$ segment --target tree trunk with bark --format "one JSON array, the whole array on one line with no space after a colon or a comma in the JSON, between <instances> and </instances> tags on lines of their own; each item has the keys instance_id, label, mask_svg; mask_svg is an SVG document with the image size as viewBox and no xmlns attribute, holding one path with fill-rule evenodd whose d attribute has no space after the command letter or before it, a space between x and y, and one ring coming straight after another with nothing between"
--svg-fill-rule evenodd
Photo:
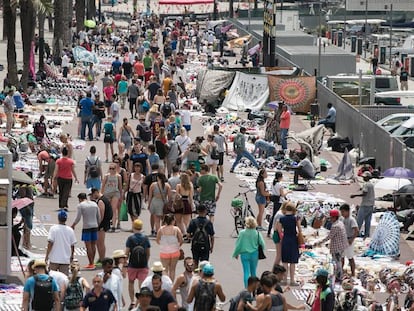
<instances>
[{"instance_id":1,"label":"tree trunk with bark","mask_svg":"<svg viewBox=\"0 0 414 311\"><path fill-rule=\"evenodd\" d=\"M39 71L44 71L44 56L45 52L44 45L45 41L44 38L44 34L45 26L44 28L45 20L45 15L43 12L39 12L38 14L39 32Z\"/></svg>"},{"instance_id":2,"label":"tree trunk with bark","mask_svg":"<svg viewBox=\"0 0 414 311\"><path fill-rule=\"evenodd\" d=\"M62 6L63 14L62 12L63 20L63 29L62 36L63 46L67 47L71 46L72 39L71 28L72 24L73 8L73 1L71 0L66 0L68 1L63 1Z\"/></svg>"},{"instance_id":3,"label":"tree trunk with bark","mask_svg":"<svg viewBox=\"0 0 414 311\"><path fill-rule=\"evenodd\" d=\"M85 12L85 0L76 0L75 5L76 24L77 32L78 33L84 28Z\"/></svg>"},{"instance_id":4,"label":"tree trunk with bark","mask_svg":"<svg viewBox=\"0 0 414 311\"><path fill-rule=\"evenodd\" d=\"M96 7L95 0L87 0L87 14L88 12L86 19L94 19L96 16Z\"/></svg>"},{"instance_id":5,"label":"tree trunk with bark","mask_svg":"<svg viewBox=\"0 0 414 311\"><path fill-rule=\"evenodd\" d=\"M4 0L3 6L4 16L4 29L6 30L7 44L7 54L8 74L8 78L11 84L15 86L19 85L18 84L17 66L16 45L15 47L16 28L16 8L11 6L11 0Z\"/></svg>"},{"instance_id":6,"label":"tree trunk with bark","mask_svg":"<svg viewBox=\"0 0 414 311\"><path fill-rule=\"evenodd\" d=\"M32 44L34 39L36 22L36 10L34 6L34 2L31 0L20 0L20 13L21 31L23 50L23 71L21 81L23 89L26 90L29 76L30 62L30 57L32 50Z\"/></svg>"},{"instance_id":7,"label":"tree trunk with bark","mask_svg":"<svg viewBox=\"0 0 414 311\"><path fill-rule=\"evenodd\" d=\"M59 66L60 62L59 61L62 53L63 45L64 22L64 5L63 1L58 1L54 0L54 21L55 19L54 27L53 44L52 51L54 63Z\"/></svg>"}]
</instances>

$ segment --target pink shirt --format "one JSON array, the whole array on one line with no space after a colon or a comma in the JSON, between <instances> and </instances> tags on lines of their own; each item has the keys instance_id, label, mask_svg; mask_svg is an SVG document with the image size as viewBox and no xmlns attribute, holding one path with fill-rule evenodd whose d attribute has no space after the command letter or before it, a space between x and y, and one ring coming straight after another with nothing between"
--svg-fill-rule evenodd
<instances>
[{"instance_id":1,"label":"pink shirt","mask_svg":"<svg viewBox=\"0 0 414 311\"><path fill-rule=\"evenodd\" d=\"M110 100L112 95L114 94L115 90L114 86L110 85L112 86L108 86L104 87L103 91L105 95L105 99L108 100Z\"/></svg>"},{"instance_id":2,"label":"pink shirt","mask_svg":"<svg viewBox=\"0 0 414 311\"><path fill-rule=\"evenodd\" d=\"M291 116L289 111L287 110L288 111L283 111L280 118L281 118L280 124L280 128L283 129L289 129L290 125L290 118Z\"/></svg>"}]
</instances>

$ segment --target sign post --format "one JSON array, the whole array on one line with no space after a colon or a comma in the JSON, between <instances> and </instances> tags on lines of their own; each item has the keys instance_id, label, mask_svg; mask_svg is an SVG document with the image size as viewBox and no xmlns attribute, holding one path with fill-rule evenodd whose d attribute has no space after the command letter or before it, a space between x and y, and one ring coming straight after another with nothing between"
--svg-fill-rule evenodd
<instances>
[{"instance_id":1,"label":"sign post","mask_svg":"<svg viewBox=\"0 0 414 311\"><path fill-rule=\"evenodd\" d=\"M276 51L275 53L276 45L276 0L265 0L264 3L263 29L263 65L266 67L272 67L276 66Z\"/></svg>"}]
</instances>

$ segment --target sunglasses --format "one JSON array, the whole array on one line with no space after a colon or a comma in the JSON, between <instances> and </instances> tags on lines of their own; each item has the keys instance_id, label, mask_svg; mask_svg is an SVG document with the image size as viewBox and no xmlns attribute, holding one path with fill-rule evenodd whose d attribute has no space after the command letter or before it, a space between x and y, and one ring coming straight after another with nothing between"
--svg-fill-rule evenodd
<instances>
[{"instance_id":1,"label":"sunglasses","mask_svg":"<svg viewBox=\"0 0 414 311\"><path fill-rule=\"evenodd\" d=\"M111 170L115 170L117 168L113 167L108 168Z\"/></svg>"}]
</instances>

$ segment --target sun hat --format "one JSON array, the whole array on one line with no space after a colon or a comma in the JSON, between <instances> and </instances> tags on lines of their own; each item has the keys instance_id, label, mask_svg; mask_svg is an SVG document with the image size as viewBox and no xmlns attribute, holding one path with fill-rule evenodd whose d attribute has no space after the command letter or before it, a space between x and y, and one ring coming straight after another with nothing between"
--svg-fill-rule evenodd
<instances>
[{"instance_id":1,"label":"sun hat","mask_svg":"<svg viewBox=\"0 0 414 311\"><path fill-rule=\"evenodd\" d=\"M125 258L127 257L124 251L124 250L119 249L114 251L113 250L112 257L113 258L115 259L120 258Z\"/></svg>"},{"instance_id":2,"label":"sun hat","mask_svg":"<svg viewBox=\"0 0 414 311\"><path fill-rule=\"evenodd\" d=\"M151 271L156 272L161 272L165 270L164 266L163 265L160 261L156 261L152 264Z\"/></svg>"},{"instance_id":3,"label":"sun hat","mask_svg":"<svg viewBox=\"0 0 414 311\"><path fill-rule=\"evenodd\" d=\"M143 224L142 220L138 219L136 219L133 223L133 229L136 230L142 230Z\"/></svg>"},{"instance_id":4,"label":"sun hat","mask_svg":"<svg viewBox=\"0 0 414 311\"><path fill-rule=\"evenodd\" d=\"M210 264L206 264L203 268L203 270L202 270L204 275L209 276L214 275L214 267L209 263Z\"/></svg>"},{"instance_id":5,"label":"sun hat","mask_svg":"<svg viewBox=\"0 0 414 311\"><path fill-rule=\"evenodd\" d=\"M34 269L38 267L46 267L47 265L45 261L46 260L41 259L37 259L32 265L31 268Z\"/></svg>"}]
</instances>

